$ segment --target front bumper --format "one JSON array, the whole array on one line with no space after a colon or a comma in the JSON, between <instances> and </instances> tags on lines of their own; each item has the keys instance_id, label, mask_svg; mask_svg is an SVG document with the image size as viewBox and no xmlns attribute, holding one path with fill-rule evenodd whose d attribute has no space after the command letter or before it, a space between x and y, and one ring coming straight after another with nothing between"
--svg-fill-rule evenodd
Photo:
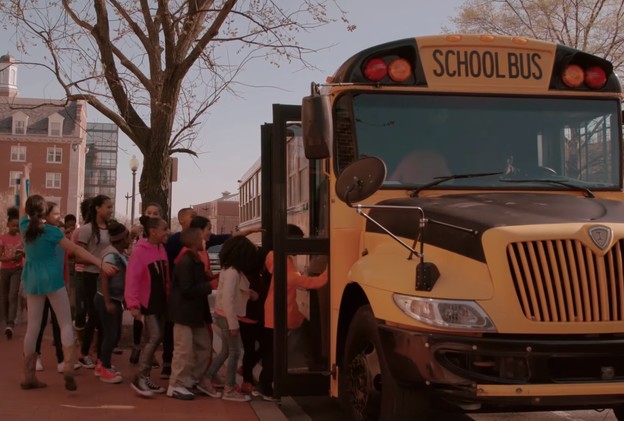
<instances>
[{"instance_id":1,"label":"front bumper","mask_svg":"<svg viewBox=\"0 0 624 421\"><path fill-rule=\"evenodd\" d=\"M424 388L435 395L459 403L473 402L496 406L529 408L562 407L569 408L597 408L624 404L624 335L498 335L468 336L421 332L380 324L379 330L386 360L393 377L403 384Z\"/></svg>"}]
</instances>

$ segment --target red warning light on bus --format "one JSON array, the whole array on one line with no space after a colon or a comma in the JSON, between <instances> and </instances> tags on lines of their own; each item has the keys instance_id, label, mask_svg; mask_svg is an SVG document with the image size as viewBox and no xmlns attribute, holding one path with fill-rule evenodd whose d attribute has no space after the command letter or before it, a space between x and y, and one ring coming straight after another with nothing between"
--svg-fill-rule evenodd
<instances>
[{"instance_id":1,"label":"red warning light on bus","mask_svg":"<svg viewBox=\"0 0 624 421\"><path fill-rule=\"evenodd\" d=\"M379 58L373 58L366 63L364 67L363 72L366 78L371 81L376 82L381 81L388 73L388 69L387 65L383 59Z\"/></svg>"},{"instance_id":2,"label":"red warning light on bus","mask_svg":"<svg viewBox=\"0 0 624 421\"><path fill-rule=\"evenodd\" d=\"M607 78L606 73L604 69L598 66L593 66L586 70L584 79L585 83L589 88L596 89L602 88L606 84Z\"/></svg>"}]
</instances>

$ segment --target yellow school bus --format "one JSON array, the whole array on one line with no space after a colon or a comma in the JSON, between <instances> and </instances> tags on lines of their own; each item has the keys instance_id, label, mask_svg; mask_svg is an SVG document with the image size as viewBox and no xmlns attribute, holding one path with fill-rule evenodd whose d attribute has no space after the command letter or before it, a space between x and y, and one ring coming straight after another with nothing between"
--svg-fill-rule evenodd
<instances>
[{"instance_id":1,"label":"yellow school bus","mask_svg":"<svg viewBox=\"0 0 624 421\"><path fill-rule=\"evenodd\" d=\"M618 420L624 420L624 212L622 189L621 87L610 61L561 45L527 38L484 35L442 35L403 39L369 48L346 60L324 84L313 83L301 106L273 105L274 121L262 129L262 222L267 232L262 243L275 250L275 393L289 395L319 390L339 398L350 420L440 419L435 411L524 411L564 409L613 408ZM286 326L286 259L297 254L303 273L320 273L326 260L330 273L328 287L308 293L305 335L297 335ZM288 238L286 228L295 214L307 237ZM291 203L298 191L303 203Z\"/></svg>"}]
</instances>

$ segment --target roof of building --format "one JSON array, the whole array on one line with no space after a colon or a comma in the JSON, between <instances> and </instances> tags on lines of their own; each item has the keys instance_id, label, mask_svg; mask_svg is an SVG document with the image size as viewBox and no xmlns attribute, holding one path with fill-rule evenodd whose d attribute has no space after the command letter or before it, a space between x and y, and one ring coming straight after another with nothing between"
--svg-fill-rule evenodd
<instances>
[{"instance_id":1,"label":"roof of building","mask_svg":"<svg viewBox=\"0 0 624 421\"><path fill-rule=\"evenodd\" d=\"M7 54L0 56L0 63L13 63L16 61L14 57L7 53Z\"/></svg>"},{"instance_id":2,"label":"roof of building","mask_svg":"<svg viewBox=\"0 0 624 421\"><path fill-rule=\"evenodd\" d=\"M64 118L62 136L68 136L77 135L76 128L76 122L81 121L82 101L75 101L67 102L63 100L55 100L13 97L11 98L5 97L0 97L0 135L12 133L12 117L19 112L26 114L28 117L27 135L39 135L46 136L48 132L48 117L56 113Z\"/></svg>"}]
</instances>

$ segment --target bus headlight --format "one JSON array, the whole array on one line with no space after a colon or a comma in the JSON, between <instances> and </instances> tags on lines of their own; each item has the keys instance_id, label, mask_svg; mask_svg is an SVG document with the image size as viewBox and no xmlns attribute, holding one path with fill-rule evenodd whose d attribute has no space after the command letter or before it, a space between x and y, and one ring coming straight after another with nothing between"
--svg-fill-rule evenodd
<instances>
[{"instance_id":1,"label":"bus headlight","mask_svg":"<svg viewBox=\"0 0 624 421\"><path fill-rule=\"evenodd\" d=\"M483 332L494 332L496 329L492 321L482 308L475 301L447 300L435 299L418 297L400 294L393 294L393 298L397 306L405 313L409 316L423 323L437 327L442 328L458 330L465 330Z\"/></svg>"}]
</instances>

